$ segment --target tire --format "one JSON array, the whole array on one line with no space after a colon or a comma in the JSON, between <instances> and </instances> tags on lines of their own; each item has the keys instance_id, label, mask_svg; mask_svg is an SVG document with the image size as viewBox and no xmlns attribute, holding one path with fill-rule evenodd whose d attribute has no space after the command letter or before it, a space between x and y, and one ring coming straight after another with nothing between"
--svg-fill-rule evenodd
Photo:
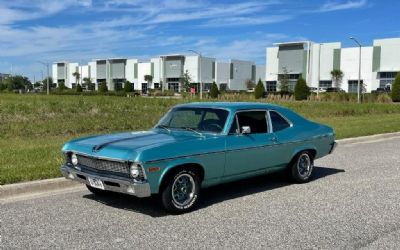
<instances>
[{"instance_id":1,"label":"tire","mask_svg":"<svg viewBox=\"0 0 400 250\"><path fill-rule=\"evenodd\" d=\"M107 191L92 187L88 185L86 185L87 188L92 194L97 195L106 195L108 192Z\"/></svg>"},{"instance_id":2,"label":"tire","mask_svg":"<svg viewBox=\"0 0 400 250\"><path fill-rule=\"evenodd\" d=\"M309 181L313 171L314 163L313 155L308 151L304 151L302 152L301 152L295 157L290 166L290 176L292 180L298 183L305 183Z\"/></svg>"},{"instance_id":3,"label":"tire","mask_svg":"<svg viewBox=\"0 0 400 250\"><path fill-rule=\"evenodd\" d=\"M167 212L175 214L180 214L192 211L195 207L197 205L200 193L200 178L198 173L192 170L187 169L183 169L173 173L167 176L166 183L165 187L161 191L160 197L162 206Z\"/></svg>"}]
</instances>

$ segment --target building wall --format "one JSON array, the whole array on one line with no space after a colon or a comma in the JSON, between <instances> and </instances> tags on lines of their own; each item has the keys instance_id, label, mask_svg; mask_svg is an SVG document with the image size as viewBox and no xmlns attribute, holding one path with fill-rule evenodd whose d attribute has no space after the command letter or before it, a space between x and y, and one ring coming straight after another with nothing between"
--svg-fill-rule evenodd
<instances>
[{"instance_id":1,"label":"building wall","mask_svg":"<svg viewBox=\"0 0 400 250\"><path fill-rule=\"evenodd\" d=\"M148 83L144 80L144 76L147 75L151 75L151 63L149 62L141 62L143 63L138 63L138 84L135 84L135 90L142 90L142 83ZM148 86L148 88L152 88L152 86Z\"/></svg>"},{"instance_id":2,"label":"building wall","mask_svg":"<svg viewBox=\"0 0 400 250\"><path fill-rule=\"evenodd\" d=\"M126 63L126 67L125 72L126 72L125 79L130 82L135 84L136 86L138 83L138 71L137 73L138 67L138 60L136 59L127 59Z\"/></svg>"},{"instance_id":3,"label":"building wall","mask_svg":"<svg viewBox=\"0 0 400 250\"><path fill-rule=\"evenodd\" d=\"M278 77L278 70L279 66L278 61L279 63L278 55L278 51L279 51L278 47L271 47L266 49L266 80L269 81L277 81Z\"/></svg>"},{"instance_id":4,"label":"building wall","mask_svg":"<svg viewBox=\"0 0 400 250\"><path fill-rule=\"evenodd\" d=\"M312 87L317 87L318 85L319 73L320 75L320 81L331 81L331 72L334 68L334 49L340 49L341 45L338 41L334 43L325 43L321 44L317 43L313 43L311 47L312 51L313 51L311 59L311 77L310 75L311 82L307 83ZM319 56L320 58L320 64L319 61Z\"/></svg>"},{"instance_id":5,"label":"building wall","mask_svg":"<svg viewBox=\"0 0 400 250\"><path fill-rule=\"evenodd\" d=\"M211 58L202 56L201 59L201 80L200 77L200 57L196 55L196 56L185 56L184 72L188 71L192 80L192 81L197 83L201 81L200 80L204 83L212 83L215 79L215 58Z\"/></svg>"},{"instance_id":6,"label":"building wall","mask_svg":"<svg viewBox=\"0 0 400 250\"><path fill-rule=\"evenodd\" d=\"M216 74L216 83L219 87L221 84L225 84L228 85L230 78L230 63L222 62L216 62L215 68Z\"/></svg>"},{"instance_id":7,"label":"building wall","mask_svg":"<svg viewBox=\"0 0 400 250\"><path fill-rule=\"evenodd\" d=\"M252 66L254 63L249 61L235 60L231 60L230 63L231 63L230 68L230 78L229 83L228 85L230 90L246 90L247 88L245 82L248 80L252 80Z\"/></svg>"},{"instance_id":8,"label":"building wall","mask_svg":"<svg viewBox=\"0 0 400 250\"><path fill-rule=\"evenodd\" d=\"M260 78L263 83L264 83L266 79L266 69L265 65L257 65L256 68L256 84Z\"/></svg>"}]
</instances>

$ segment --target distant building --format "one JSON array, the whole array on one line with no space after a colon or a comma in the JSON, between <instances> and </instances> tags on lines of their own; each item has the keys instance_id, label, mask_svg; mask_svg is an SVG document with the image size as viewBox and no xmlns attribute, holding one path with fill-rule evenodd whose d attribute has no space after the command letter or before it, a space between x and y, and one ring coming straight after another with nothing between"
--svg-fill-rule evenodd
<instances>
[{"instance_id":1,"label":"distant building","mask_svg":"<svg viewBox=\"0 0 400 250\"><path fill-rule=\"evenodd\" d=\"M319 82L319 87L335 87L331 75L331 70L338 69L343 72L343 77L340 83L340 87L347 92L356 93L358 84L359 52L359 47L342 48L340 42L324 43L317 43L310 41L300 41L296 42L278 43L273 47L266 48L266 87L267 91L274 91L279 90L279 84L281 79L285 76L289 81L290 88L293 89L296 82L299 77L304 78L310 87L317 87ZM361 50L361 83L365 85L366 91L370 92L379 88L383 88L392 83L396 75L400 70L400 38L394 38L390 39L384 39L374 40L373 46L363 46Z\"/></svg>"},{"instance_id":2,"label":"distant building","mask_svg":"<svg viewBox=\"0 0 400 250\"><path fill-rule=\"evenodd\" d=\"M1 82L11 76L12 75L8 74L0 73L0 82Z\"/></svg>"}]
</instances>

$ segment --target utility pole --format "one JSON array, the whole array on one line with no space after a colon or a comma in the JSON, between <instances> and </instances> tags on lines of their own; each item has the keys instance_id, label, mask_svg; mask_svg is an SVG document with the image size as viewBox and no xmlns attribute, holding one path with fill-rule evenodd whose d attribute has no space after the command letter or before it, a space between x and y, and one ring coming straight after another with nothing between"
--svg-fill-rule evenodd
<instances>
[{"instance_id":1,"label":"utility pole","mask_svg":"<svg viewBox=\"0 0 400 250\"><path fill-rule=\"evenodd\" d=\"M40 61L37 61L40 63L45 66L46 66L47 70L47 95L51 94L50 93L49 78L49 63Z\"/></svg>"},{"instance_id":2,"label":"utility pole","mask_svg":"<svg viewBox=\"0 0 400 250\"><path fill-rule=\"evenodd\" d=\"M319 98L320 82L320 74L321 72L320 67L321 63L320 65L321 59L321 48L323 44L321 42L319 45L319 52L318 67L318 76L317 91L317 98Z\"/></svg>"},{"instance_id":3,"label":"utility pole","mask_svg":"<svg viewBox=\"0 0 400 250\"><path fill-rule=\"evenodd\" d=\"M202 77L202 70L201 72L202 68L201 69L202 61L202 56L201 52L198 52L194 50L189 50L189 51L194 53L198 55L199 57L199 73L200 89L200 99L202 99L203 90Z\"/></svg>"},{"instance_id":4,"label":"utility pole","mask_svg":"<svg viewBox=\"0 0 400 250\"><path fill-rule=\"evenodd\" d=\"M358 103L360 103L361 102L360 97L360 92L361 88L360 90L361 84L361 50L362 46L354 37L350 37L350 39L354 41L354 42L358 44L359 48L359 61L358 78L358 82L357 99Z\"/></svg>"}]
</instances>

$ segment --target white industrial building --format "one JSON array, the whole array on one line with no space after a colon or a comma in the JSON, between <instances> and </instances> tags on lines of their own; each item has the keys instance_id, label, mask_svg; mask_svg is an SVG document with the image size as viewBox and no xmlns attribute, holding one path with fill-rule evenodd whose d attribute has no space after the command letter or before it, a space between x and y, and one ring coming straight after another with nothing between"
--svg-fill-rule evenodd
<instances>
[{"instance_id":1,"label":"white industrial building","mask_svg":"<svg viewBox=\"0 0 400 250\"><path fill-rule=\"evenodd\" d=\"M95 85L97 90L99 84L106 82L109 90L117 90L123 88L123 84L127 81L133 84L134 89L146 93L148 89L155 89L162 88L172 90L178 92L182 90L181 81L183 75L187 72L192 82L198 88L201 81L205 92L211 88L211 84L215 81L222 90L246 90L246 81L250 80L256 82L259 78L265 82L265 66L256 66L252 61L235 60L231 60L227 63L217 62L215 58L193 55L189 56L185 55L163 55L156 58L152 58L147 62L140 62L136 59L119 58L103 59L96 59L88 63L88 65L79 65L78 63L58 62L54 63L52 67L52 73L55 83L65 82L66 87L71 88L75 87L77 83L82 84L84 78L90 78ZM145 75L152 75L152 81L145 81ZM74 72L79 72L80 76L78 80L73 76Z\"/></svg>"},{"instance_id":2,"label":"white industrial building","mask_svg":"<svg viewBox=\"0 0 400 250\"><path fill-rule=\"evenodd\" d=\"M340 42L326 43L317 43L310 41L300 41L298 42L277 43L266 49L266 87L267 91L274 91L279 90L279 81L284 77L289 78L290 88L293 89L295 83L300 76L305 79L310 87L336 87L332 79L331 72L334 68L343 71L343 78L339 84L341 88L347 92L357 92L359 69L359 47L342 48ZM396 73L400 71L400 38L393 38L389 39L381 39L373 41L373 46L361 46L361 68L360 75L361 83L365 86L367 93L379 88L383 88L394 81Z\"/></svg>"}]
</instances>

